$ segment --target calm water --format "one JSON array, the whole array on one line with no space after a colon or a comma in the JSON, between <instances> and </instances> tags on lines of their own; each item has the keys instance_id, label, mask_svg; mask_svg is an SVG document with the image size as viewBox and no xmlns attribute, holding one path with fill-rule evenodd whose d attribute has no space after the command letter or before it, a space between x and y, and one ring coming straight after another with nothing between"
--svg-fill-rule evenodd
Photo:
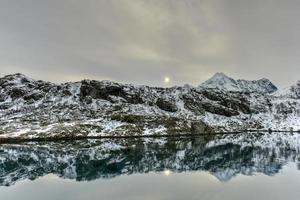
<instances>
[{"instance_id":1,"label":"calm water","mask_svg":"<svg viewBox=\"0 0 300 200\"><path fill-rule=\"evenodd\" d=\"M299 199L300 193L300 172L298 168L299 154L300 147L296 141L299 136L288 136L287 140L279 139L265 140L271 136L251 135L251 137L227 138L209 138L205 137L151 140L101 140L79 141L71 143L31 143L15 145L0 145L0 199L11 200L32 200L36 199L75 200L89 199L124 200L171 200L194 199L226 199L230 200L239 199Z\"/></svg>"}]
</instances>

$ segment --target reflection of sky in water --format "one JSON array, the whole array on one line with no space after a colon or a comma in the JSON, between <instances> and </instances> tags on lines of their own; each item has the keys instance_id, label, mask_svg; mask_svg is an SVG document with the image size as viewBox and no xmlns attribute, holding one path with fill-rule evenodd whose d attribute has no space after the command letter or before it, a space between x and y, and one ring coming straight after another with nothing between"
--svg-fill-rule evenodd
<instances>
[{"instance_id":1,"label":"reflection of sky in water","mask_svg":"<svg viewBox=\"0 0 300 200\"><path fill-rule=\"evenodd\" d=\"M1 199L10 200L18 200L16 199L29 200L39 199L48 200L67 200L65 199L80 200L87 199L91 200L95 199L118 200L159 200L208 199L212 200L216 199L231 200L240 199L247 200L253 199L276 200L289 199L287 200L299 199L300 192L299 188L300 182L300 174L294 165L288 165L283 168L282 172L272 176L261 175L247 176L240 175L225 183L221 183L218 179L206 172L195 172L177 173L167 170L159 173L155 173L128 175L124 175L111 179L98 179L94 181L86 182L77 182L73 180L61 179L53 175L48 175L33 181L22 181L11 187L0 187L0 193Z\"/></svg>"}]
</instances>

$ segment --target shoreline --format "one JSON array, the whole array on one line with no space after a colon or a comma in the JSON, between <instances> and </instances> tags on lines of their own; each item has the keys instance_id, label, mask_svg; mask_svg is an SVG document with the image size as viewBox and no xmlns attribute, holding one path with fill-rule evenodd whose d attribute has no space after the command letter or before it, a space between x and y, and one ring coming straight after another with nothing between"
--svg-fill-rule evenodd
<instances>
[{"instance_id":1,"label":"shoreline","mask_svg":"<svg viewBox=\"0 0 300 200\"><path fill-rule=\"evenodd\" d=\"M268 134L277 133L300 133L300 131L296 131L276 130L243 130L241 131L217 132L196 133L194 134L189 133L185 134L175 134L153 135L116 135L112 136L108 135L100 136L70 136L56 137L58 136L50 137L39 137L33 138L11 137L0 137L0 145L3 144L14 144L30 142L49 142L70 141L84 140L95 139L120 139L141 138L167 138L194 137L206 136L225 135L229 135L245 133L256 133L263 134L270 133Z\"/></svg>"}]
</instances>

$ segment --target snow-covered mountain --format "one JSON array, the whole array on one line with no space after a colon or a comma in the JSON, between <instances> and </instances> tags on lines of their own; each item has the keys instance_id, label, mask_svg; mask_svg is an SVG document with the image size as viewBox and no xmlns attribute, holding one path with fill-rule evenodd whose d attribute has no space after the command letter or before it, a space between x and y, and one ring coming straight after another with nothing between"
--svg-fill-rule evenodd
<instances>
[{"instance_id":1,"label":"snow-covered mountain","mask_svg":"<svg viewBox=\"0 0 300 200\"><path fill-rule=\"evenodd\" d=\"M236 80L232 78L229 77L223 73L216 73L213 77L201 84L200 87L208 88L213 89L218 89L227 91L238 92L245 92L266 93L270 93L274 92L278 89L277 88L272 82L265 78L257 80L252 81L240 79Z\"/></svg>"},{"instance_id":2,"label":"snow-covered mountain","mask_svg":"<svg viewBox=\"0 0 300 200\"><path fill-rule=\"evenodd\" d=\"M34 80L21 74L14 74L0 78L0 138L28 138L90 136L140 135L163 134L207 133L223 131L236 131L248 129L266 129L270 128L278 130L300 129L300 115L299 84L294 85L287 95L277 95L285 92L278 90L271 82L266 79L255 81L235 80L219 73L199 87L189 86L165 88L144 86L136 86L128 84L121 84L109 81L84 80L79 82L72 82L60 84ZM219 87L211 87L213 84Z\"/></svg>"},{"instance_id":3,"label":"snow-covered mountain","mask_svg":"<svg viewBox=\"0 0 300 200\"><path fill-rule=\"evenodd\" d=\"M298 99L300 98L300 81L297 82L297 83L289 87L285 88L281 90L276 91L273 95L277 97L287 98Z\"/></svg>"}]
</instances>

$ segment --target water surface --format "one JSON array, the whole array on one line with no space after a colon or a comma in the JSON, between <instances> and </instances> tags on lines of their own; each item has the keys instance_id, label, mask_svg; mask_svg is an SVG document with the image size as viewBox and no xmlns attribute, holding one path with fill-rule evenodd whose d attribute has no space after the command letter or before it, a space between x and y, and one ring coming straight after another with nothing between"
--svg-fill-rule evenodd
<instances>
[{"instance_id":1,"label":"water surface","mask_svg":"<svg viewBox=\"0 0 300 200\"><path fill-rule=\"evenodd\" d=\"M284 134L272 135L266 134L251 134L247 135L202 137L151 139L92 140L71 142L47 143L6 144L0 146L0 197L5 200L62 199L110 199L114 200L155 199L159 200L202 199L299 199L300 173L298 166L299 156L298 134Z\"/></svg>"}]
</instances>

